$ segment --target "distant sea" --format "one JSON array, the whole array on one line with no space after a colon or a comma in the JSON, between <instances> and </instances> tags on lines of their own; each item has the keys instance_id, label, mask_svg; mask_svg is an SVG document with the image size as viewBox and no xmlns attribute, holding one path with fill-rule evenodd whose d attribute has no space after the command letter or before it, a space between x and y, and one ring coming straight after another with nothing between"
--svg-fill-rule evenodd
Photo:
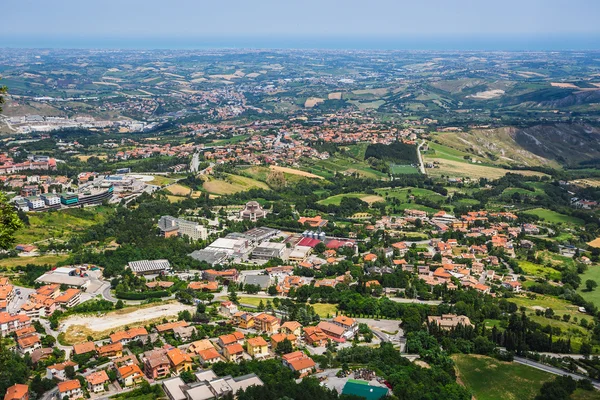
<instances>
[{"instance_id":1,"label":"distant sea","mask_svg":"<svg viewBox=\"0 0 600 400\"><path fill-rule=\"evenodd\" d=\"M303 37L274 36L266 37L99 37L73 36L68 37L48 36L19 36L1 35L0 40L0 48L50 48L73 49L168 49L176 50L209 49L295 49L384 50L483 51L557 51L580 50L600 50L600 35L550 35L528 36L513 35L507 36L488 36L404 37L317 37L313 36Z\"/></svg>"}]
</instances>

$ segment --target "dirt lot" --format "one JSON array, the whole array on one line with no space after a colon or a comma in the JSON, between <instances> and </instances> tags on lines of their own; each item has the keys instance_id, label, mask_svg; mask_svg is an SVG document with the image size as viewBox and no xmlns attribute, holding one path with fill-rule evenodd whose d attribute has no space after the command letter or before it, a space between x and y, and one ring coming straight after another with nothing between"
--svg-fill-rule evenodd
<instances>
[{"instance_id":1,"label":"dirt lot","mask_svg":"<svg viewBox=\"0 0 600 400\"><path fill-rule=\"evenodd\" d=\"M342 98L342 92L333 92L328 94L328 99L331 100L341 100Z\"/></svg>"},{"instance_id":2,"label":"dirt lot","mask_svg":"<svg viewBox=\"0 0 600 400\"><path fill-rule=\"evenodd\" d=\"M314 107L318 104L324 102L324 100L320 98L311 98L313 97L306 99L304 106L306 108L310 108Z\"/></svg>"},{"instance_id":3,"label":"dirt lot","mask_svg":"<svg viewBox=\"0 0 600 400\"><path fill-rule=\"evenodd\" d=\"M278 171L289 174L297 175L310 178L323 179L325 179L323 177L307 172L295 169L290 168L271 165L270 169L277 171Z\"/></svg>"},{"instance_id":4,"label":"dirt lot","mask_svg":"<svg viewBox=\"0 0 600 400\"><path fill-rule=\"evenodd\" d=\"M162 319L176 316L180 311L187 310L193 311L194 307L188 306L178 303L172 303L149 307L145 308L133 307L96 316L84 315L76 315L68 318L61 322L60 328L60 332L65 332L66 340L71 343L79 341L81 335L81 341L85 341L88 335L98 338L105 336L121 327L129 326L129 327L145 325L153 321L161 321Z\"/></svg>"},{"instance_id":5,"label":"dirt lot","mask_svg":"<svg viewBox=\"0 0 600 400\"><path fill-rule=\"evenodd\" d=\"M178 196L185 196L191 193L191 189L182 185L177 184L173 184L167 188L167 192L168 191L172 194Z\"/></svg>"}]
</instances>

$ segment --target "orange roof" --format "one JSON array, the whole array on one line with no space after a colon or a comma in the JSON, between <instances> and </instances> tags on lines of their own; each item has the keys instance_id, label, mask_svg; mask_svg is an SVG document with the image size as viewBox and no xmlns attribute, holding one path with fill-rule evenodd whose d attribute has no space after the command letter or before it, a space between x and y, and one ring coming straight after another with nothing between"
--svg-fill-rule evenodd
<instances>
[{"instance_id":1,"label":"orange roof","mask_svg":"<svg viewBox=\"0 0 600 400\"><path fill-rule=\"evenodd\" d=\"M306 358L302 358L294 360L290 362L289 363L293 370L296 371L300 371L311 368L314 368L316 364L315 363L310 357L304 357Z\"/></svg>"},{"instance_id":2,"label":"orange roof","mask_svg":"<svg viewBox=\"0 0 600 400\"><path fill-rule=\"evenodd\" d=\"M407 264L407 261L403 259L399 259L401 260L393 260L393 263L396 265L402 265Z\"/></svg>"},{"instance_id":3,"label":"orange roof","mask_svg":"<svg viewBox=\"0 0 600 400\"><path fill-rule=\"evenodd\" d=\"M176 321L163 324L155 326L157 330L160 334L161 333L172 330L177 327L185 327L189 326L189 322L183 320L181 321Z\"/></svg>"},{"instance_id":4,"label":"orange roof","mask_svg":"<svg viewBox=\"0 0 600 400\"><path fill-rule=\"evenodd\" d=\"M123 347L122 343L118 342L110 344L108 344L100 347L99 346L97 350L99 354L106 354L106 353L122 351Z\"/></svg>"},{"instance_id":5,"label":"orange roof","mask_svg":"<svg viewBox=\"0 0 600 400\"><path fill-rule=\"evenodd\" d=\"M289 334L287 335L282 333L278 333L271 336L271 340L276 343L282 342L286 339L287 339L292 342L296 341L297 337L293 334Z\"/></svg>"},{"instance_id":6,"label":"orange roof","mask_svg":"<svg viewBox=\"0 0 600 400\"><path fill-rule=\"evenodd\" d=\"M69 288L61 295L57 297L56 297L55 301L61 303L66 303L68 302L77 295L81 293L81 291L77 289Z\"/></svg>"},{"instance_id":7,"label":"orange roof","mask_svg":"<svg viewBox=\"0 0 600 400\"><path fill-rule=\"evenodd\" d=\"M133 364L131 365L126 365L119 368L118 369L119 374L122 378L126 378L132 375L139 374L141 376L142 372L137 364Z\"/></svg>"},{"instance_id":8,"label":"orange roof","mask_svg":"<svg viewBox=\"0 0 600 400\"><path fill-rule=\"evenodd\" d=\"M174 366L180 365L182 363L186 362L190 362L192 361L189 355L185 353L178 348L175 348L167 352L167 356L171 362Z\"/></svg>"},{"instance_id":9,"label":"orange roof","mask_svg":"<svg viewBox=\"0 0 600 400\"><path fill-rule=\"evenodd\" d=\"M243 353L243 348L239 343L235 343L224 347L226 350L228 354L236 354Z\"/></svg>"},{"instance_id":10,"label":"orange roof","mask_svg":"<svg viewBox=\"0 0 600 400\"><path fill-rule=\"evenodd\" d=\"M133 328L127 331L120 331L110 335L110 338L113 343L118 342L125 339L132 339L138 336L147 335L148 335L148 333L146 329L142 327L138 328Z\"/></svg>"},{"instance_id":11,"label":"orange roof","mask_svg":"<svg viewBox=\"0 0 600 400\"><path fill-rule=\"evenodd\" d=\"M109 380L109 378L106 372L107 371L102 370L92 373L86 377L87 382L91 384L92 385L99 385L103 384Z\"/></svg>"},{"instance_id":12,"label":"orange roof","mask_svg":"<svg viewBox=\"0 0 600 400\"><path fill-rule=\"evenodd\" d=\"M248 345L252 347L260 347L267 346L267 342L261 337L259 336L257 337L251 338L247 340Z\"/></svg>"},{"instance_id":13,"label":"orange roof","mask_svg":"<svg viewBox=\"0 0 600 400\"><path fill-rule=\"evenodd\" d=\"M15 384L7 389L4 399L5 400L19 400L26 396L27 393L28 395L28 386L23 384Z\"/></svg>"},{"instance_id":14,"label":"orange roof","mask_svg":"<svg viewBox=\"0 0 600 400\"><path fill-rule=\"evenodd\" d=\"M223 335L219 337L219 340L225 345L231 344L244 339L245 335L242 332L236 331L231 334Z\"/></svg>"},{"instance_id":15,"label":"orange roof","mask_svg":"<svg viewBox=\"0 0 600 400\"><path fill-rule=\"evenodd\" d=\"M285 328L291 330L289 331L293 331L299 328L302 328L302 326L299 322L295 321L285 321L281 326L281 328Z\"/></svg>"},{"instance_id":16,"label":"orange roof","mask_svg":"<svg viewBox=\"0 0 600 400\"><path fill-rule=\"evenodd\" d=\"M344 326L351 326L355 324L356 324L356 320L352 318L343 315L339 315L333 319L333 321L340 324Z\"/></svg>"},{"instance_id":17,"label":"orange roof","mask_svg":"<svg viewBox=\"0 0 600 400\"><path fill-rule=\"evenodd\" d=\"M92 342L87 342L85 343L77 344L73 346L74 352L78 355L83 354L97 350L96 349L96 345Z\"/></svg>"},{"instance_id":18,"label":"orange roof","mask_svg":"<svg viewBox=\"0 0 600 400\"><path fill-rule=\"evenodd\" d=\"M264 313L261 314L257 315L255 318L256 320L269 323L273 323L279 320L275 317L271 315Z\"/></svg>"},{"instance_id":19,"label":"orange roof","mask_svg":"<svg viewBox=\"0 0 600 400\"><path fill-rule=\"evenodd\" d=\"M216 358L220 358L220 356L218 352L213 348L209 349L203 350L198 353L198 354L200 358L206 361L207 360L212 360Z\"/></svg>"},{"instance_id":20,"label":"orange roof","mask_svg":"<svg viewBox=\"0 0 600 400\"><path fill-rule=\"evenodd\" d=\"M377 258L378 257L374 254L371 253L367 254L363 257L365 261L375 261Z\"/></svg>"},{"instance_id":21,"label":"orange roof","mask_svg":"<svg viewBox=\"0 0 600 400\"><path fill-rule=\"evenodd\" d=\"M58 389L60 393L63 393L77 389L82 387L81 386L79 380L76 379L63 382L59 382L58 385Z\"/></svg>"}]
</instances>

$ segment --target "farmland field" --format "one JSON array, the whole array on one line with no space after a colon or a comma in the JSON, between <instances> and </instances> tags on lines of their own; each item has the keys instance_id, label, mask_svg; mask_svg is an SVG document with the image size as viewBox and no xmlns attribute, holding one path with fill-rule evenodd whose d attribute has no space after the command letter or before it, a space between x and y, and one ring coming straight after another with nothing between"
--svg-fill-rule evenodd
<instances>
[{"instance_id":1,"label":"farmland field","mask_svg":"<svg viewBox=\"0 0 600 400\"><path fill-rule=\"evenodd\" d=\"M404 165L390 164L390 173L395 175L408 174L416 174L420 173L418 168L411 165Z\"/></svg>"},{"instance_id":2,"label":"farmland field","mask_svg":"<svg viewBox=\"0 0 600 400\"><path fill-rule=\"evenodd\" d=\"M371 195L363 193L350 193L348 194L343 194L332 196L318 202L319 204L328 205L339 205L344 197L351 198L357 198L370 204L381 201L385 201L382 197L375 195Z\"/></svg>"},{"instance_id":3,"label":"farmland field","mask_svg":"<svg viewBox=\"0 0 600 400\"><path fill-rule=\"evenodd\" d=\"M192 190L191 188L184 186L180 184L174 184L170 186L165 189L170 193L175 196L186 196L190 194Z\"/></svg>"},{"instance_id":4,"label":"farmland field","mask_svg":"<svg viewBox=\"0 0 600 400\"><path fill-rule=\"evenodd\" d=\"M66 255L41 255L43 256L31 257L16 257L4 259L0 260L0 268L13 268L19 266L24 266L28 264L41 265L55 265L60 262L64 261L70 256Z\"/></svg>"},{"instance_id":5,"label":"farmland field","mask_svg":"<svg viewBox=\"0 0 600 400\"><path fill-rule=\"evenodd\" d=\"M265 189L268 190L269 186L265 183L246 177L228 174L225 179L221 180L215 179L213 177L209 177L207 181L203 185L204 188L208 193L222 195L231 194L255 188Z\"/></svg>"},{"instance_id":6,"label":"farmland field","mask_svg":"<svg viewBox=\"0 0 600 400\"><path fill-rule=\"evenodd\" d=\"M583 221L578 218L562 214L556 212L551 210L540 208L536 208L534 209L528 210L524 213L535 215L541 219L547 222L552 223L560 223L569 224L582 225Z\"/></svg>"},{"instance_id":7,"label":"farmland field","mask_svg":"<svg viewBox=\"0 0 600 400\"><path fill-rule=\"evenodd\" d=\"M456 355L452 357L456 364L459 379L472 393L477 400L521 400L532 399L538 394L541 387L544 383L553 379L554 375L531 367L515 363L502 362L489 357L474 355Z\"/></svg>"},{"instance_id":8,"label":"farmland field","mask_svg":"<svg viewBox=\"0 0 600 400\"><path fill-rule=\"evenodd\" d=\"M322 303L317 303L313 304L310 304L318 315L323 318L335 316L338 307L334 304ZM272 303L273 298L267 298L247 297L239 296L239 303L257 307L260 303L262 299L263 305L265 305L269 299Z\"/></svg>"}]
</instances>

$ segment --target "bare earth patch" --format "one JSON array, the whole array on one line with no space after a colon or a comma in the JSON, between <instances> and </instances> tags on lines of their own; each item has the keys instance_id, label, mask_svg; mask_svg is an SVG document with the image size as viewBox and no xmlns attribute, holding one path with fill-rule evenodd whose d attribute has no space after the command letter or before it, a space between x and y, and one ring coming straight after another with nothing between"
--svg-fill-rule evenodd
<instances>
[{"instance_id":1,"label":"bare earth patch","mask_svg":"<svg viewBox=\"0 0 600 400\"><path fill-rule=\"evenodd\" d=\"M307 108L312 108L319 104L324 102L324 99L320 98L309 97L305 102L304 107Z\"/></svg>"},{"instance_id":2,"label":"bare earth patch","mask_svg":"<svg viewBox=\"0 0 600 400\"><path fill-rule=\"evenodd\" d=\"M304 171L299 170L291 168L272 165L269 168L272 170L278 171L289 174L297 175L309 178L324 179L323 177Z\"/></svg>"}]
</instances>

